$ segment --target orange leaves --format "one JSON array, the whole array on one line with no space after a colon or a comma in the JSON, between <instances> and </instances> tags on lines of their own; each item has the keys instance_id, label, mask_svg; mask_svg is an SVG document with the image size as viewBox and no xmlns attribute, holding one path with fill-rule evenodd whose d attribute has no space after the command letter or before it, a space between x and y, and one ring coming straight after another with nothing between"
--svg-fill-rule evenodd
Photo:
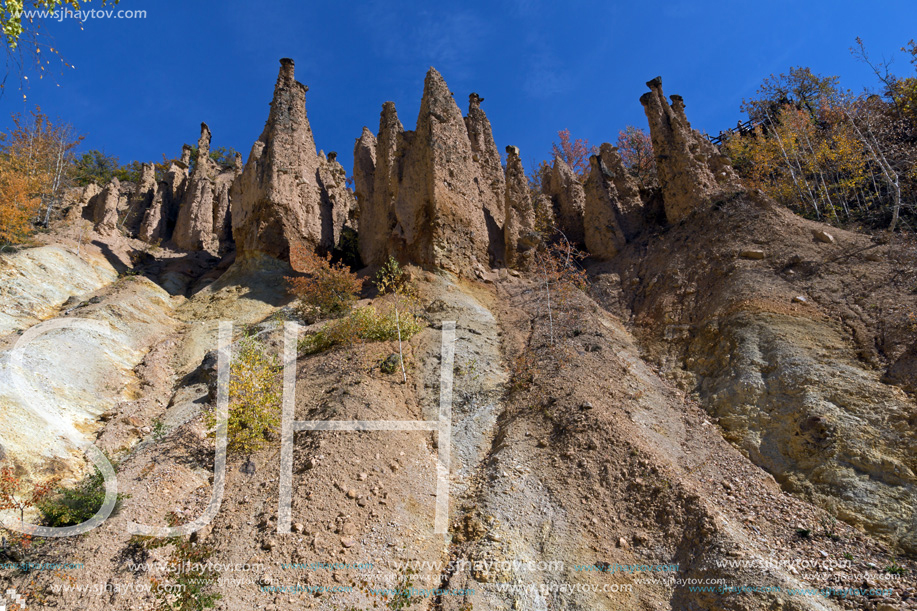
<instances>
[{"instance_id":1,"label":"orange leaves","mask_svg":"<svg viewBox=\"0 0 917 611\"><path fill-rule=\"evenodd\" d=\"M35 507L49 496L60 481L59 477L52 478L42 484L35 485L30 488L17 476L11 467L3 467L0 471L0 511L15 510L20 513L20 519L24 514L25 510Z\"/></svg>"},{"instance_id":2,"label":"orange leaves","mask_svg":"<svg viewBox=\"0 0 917 611\"><path fill-rule=\"evenodd\" d=\"M841 211L849 214L849 205L859 204L871 176L866 148L838 105L823 104L814 118L807 109L788 104L781 107L776 116L768 113L768 122L751 133L734 135L725 142L725 151L749 187L762 189L773 198L798 211L816 216L828 215L836 218Z\"/></svg>"},{"instance_id":3,"label":"orange leaves","mask_svg":"<svg viewBox=\"0 0 917 611\"><path fill-rule=\"evenodd\" d=\"M642 129L634 126L628 126L620 132L616 144L624 166L639 183L643 187L647 187L656 182L656 165L650 135Z\"/></svg>"},{"instance_id":4,"label":"orange leaves","mask_svg":"<svg viewBox=\"0 0 917 611\"><path fill-rule=\"evenodd\" d=\"M54 125L38 108L27 120L19 113L12 115L14 129L5 134L0 134L0 244L19 242L32 231L32 223L37 217L39 209L45 201L50 201L59 191L72 150L82 139L71 136L71 127Z\"/></svg>"},{"instance_id":5,"label":"orange leaves","mask_svg":"<svg viewBox=\"0 0 917 611\"><path fill-rule=\"evenodd\" d=\"M347 313L351 309L362 286L362 281L342 263L331 264L331 254L323 257L315 253L310 247L299 244L291 246L290 258L292 267L297 271L308 275L301 277L291 277L285 278L290 286L290 292L300 300L300 311L307 318L312 318L316 314L320 318Z\"/></svg>"}]
</instances>

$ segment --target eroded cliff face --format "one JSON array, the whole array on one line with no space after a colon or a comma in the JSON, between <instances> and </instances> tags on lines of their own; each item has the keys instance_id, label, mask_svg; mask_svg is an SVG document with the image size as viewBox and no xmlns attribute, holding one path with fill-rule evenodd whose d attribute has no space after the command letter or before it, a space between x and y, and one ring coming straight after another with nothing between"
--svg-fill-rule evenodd
<instances>
[{"instance_id":1,"label":"eroded cliff face","mask_svg":"<svg viewBox=\"0 0 917 611\"><path fill-rule=\"evenodd\" d=\"M906 389L917 339L904 314L917 308L910 281L917 266L913 245L880 242L801 219L758 194L737 191L728 166L688 124L679 98L670 107L651 82L652 137L666 151L660 176L667 224L645 202L613 146L601 144L584 185L563 161L555 162L537 204L556 213L556 227L588 249L589 292L569 290L560 301L532 262L539 243L533 199L518 149L508 146L504 172L477 94L464 118L440 74L428 72L416 130L405 131L391 102L383 104L378 135L365 128L355 144L353 194L335 154L316 153L305 111L305 87L294 81L292 61L283 60L267 125L246 163L223 171L208 161L209 129L202 127L199 160L189 177L190 146L155 185L145 168L139 185L92 186L72 195L71 217L82 215L96 228L65 227L40 237L55 244L0 257L0 379L16 374L28 381L28 397L0 384L0 455L34 474L46 468L76 475L83 468L73 433L117 457L125 508L100 529L41 548L51 558L80 558L90 578L148 585L150 575L125 570L125 558L139 551L126 526L132 521L160 525L172 513L187 522L202 514L216 488L207 414L216 398L215 352L218 321L232 320L272 355L283 358L284 322L301 322L283 283L289 247L298 241L324 251L339 243L345 227L359 228L359 252L370 267L393 255L404 262L425 328L402 342L363 342L357 359L349 346L293 358L295 420L432 420L442 410L441 389L451 389L450 467L440 467L443 440L425 431L302 431L294 435L293 533L277 533L279 438L269 435L261 452L231 458L220 511L193 541L213 547L220 563L265 563L256 579L222 590L221 608L301 609L303 598L277 595L266 586L284 584L289 573L276 568L290 562L427 562L432 569L409 574L415 586L476 591L432 601L438 611L514 608L825 611L860 607L861 599L789 595L788 588L860 587L829 570L804 575L784 567L813 559L854 557L852 573L917 554L917 405ZM325 608L368 608L378 601L367 588L391 586L349 569L310 572L308 586L328 588L326 596L309 602ZM609 565L679 565L678 578L753 584L763 591L701 591L604 571ZM75 318L107 323L112 335L71 328L42 338L15 372L7 356L19 337L43 322ZM63 608L124 609L156 605L153 593L98 598L73 589L53 599ZM445 472L451 497L447 536L432 533L436 475ZM876 611L910 605L913 570L892 595L868 599ZM588 585L561 599L525 586L559 581ZM403 352L407 369L389 374L377 364ZM389 309L392 298L367 292L360 304ZM49 589L55 577L44 571L28 587ZM241 257L218 257L235 236ZM454 354L443 339L455 321ZM733 560L770 561L766 571ZM334 587L351 581L365 584L348 592ZM542 571L537 564L559 561L564 567ZM633 588L601 592L608 584ZM527 571L512 561L537 563Z\"/></svg>"},{"instance_id":2,"label":"eroded cliff face","mask_svg":"<svg viewBox=\"0 0 917 611\"><path fill-rule=\"evenodd\" d=\"M858 526L913 554L917 549L917 437L917 403L886 376L912 340L896 309L917 306L915 296L907 294L894 269L913 265L914 252L900 254L861 235L833 229L834 244L815 239L821 225L800 218L761 195L739 198L726 207L701 209L681 226L659 237L653 248L634 243L610 264L616 276L598 275L602 282L620 283L647 351L686 389L693 392L722 428L726 437L791 491L811 499L841 519ZM882 304L885 314L863 307L868 303ZM889 352L881 355L875 346L884 346Z\"/></svg>"}]
</instances>

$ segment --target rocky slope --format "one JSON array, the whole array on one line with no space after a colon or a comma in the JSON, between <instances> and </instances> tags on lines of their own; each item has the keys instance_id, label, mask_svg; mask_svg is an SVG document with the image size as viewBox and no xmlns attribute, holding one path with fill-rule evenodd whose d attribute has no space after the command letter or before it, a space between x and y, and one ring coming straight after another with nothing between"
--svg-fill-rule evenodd
<instances>
[{"instance_id":1,"label":"rocky slope","mask_svg":"<svg viewBox=\"0 0 917 611\"><path fill-rule=\"evenodd\" d=\"M505 172L477 93L464 118L440 73L430 69L415 131L405 131L391 103L383 104L378 135L365 128L355 147L354 194L333 155L318 154L305 111L306 87L295 81L292 61L283 59L268 120L246 163L224 171L198 160L189 175L190 146L157 183L146 172L138 185L93 186L73 197L73 209L42 246L2 257L0 435L3 459L34 478L85 471L78 445L90 440L116 460L123 507L101 527L78 537L48 540L31 550L6 550L16 560L77 563L79 568L40 572L2 567L3 585L26 594L31 608L152 609L159 605L152 583L174 584L177 541L160 547L133 536L136 523L163 528L168 517L190 523L218 498L219 512L189 539L221 573L203 589L220 593L218 609L643 609L917 609L917 509L914 381L917 248L902 238L874 239L798 218L757 193L747 193L714 147L689 126L680 97L666 102L657 78L644 98L661 179L661 194L640 194L611 145L602 145L584 186L558 158L544 186L560 234L588 250L586 291L545 281L536 254L534 209L517 148L509 147ZM285 354L285 323L301 321L284 285L291 247L299 243L323 253L339 247L346 228L358 230L365 304L385 305L368 280L390 255L407 266L425 328L403 344L406 375L384 369L399 342L367 342L294 357L284 362L295 421L437 421L446 405L451 412L448 447L434 430L302 430L293 435L292 533L279 524L282 441L276 433L252 456L230 455L224 481L206 416L221 394L217 352L220 322L233 322L232 351L253 336L279 358ZM110 336L86 325L51 331L30 344L22 362L10 357L17 341L73 319L108 324ZM438 473L449 491L447 534L435 533ZM204 124L198 150L210 145Z\"/></svg>"}]
</instances>

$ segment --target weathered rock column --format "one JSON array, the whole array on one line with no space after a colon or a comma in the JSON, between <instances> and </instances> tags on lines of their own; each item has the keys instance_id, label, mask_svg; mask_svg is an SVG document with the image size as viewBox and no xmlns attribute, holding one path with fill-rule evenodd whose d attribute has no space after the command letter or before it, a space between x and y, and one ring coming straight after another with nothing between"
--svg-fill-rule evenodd
<instances>
[{"instance_id":1,"label":"weathered rock column","mask_svg":"<svg viewBox=\"0 0 917 611\"><path fill-rule=\"evenodd\" d=\"M661 78L657 77L646 84L652 90L640 97L648 119L667 220L671 223L679 222L697 208L704 206L714 200L742 190L739 179L726 159L713 144L697 131L692 129L685 115L683 98L676 95L671 96L672 106L668 104L662 91Z\"/></svg>"},{"instance_id":2,"label":"weathered rock column","mask_svg":"<svg viewBox=\"0 0 917 611\"><path fill-rule=\"evenodd\" d=\"M519 154L519 149L514 146L506 146L507 160L505 179L505 224L504 228L506 261L507 266L526 270L530 265L534 253L533 248L537 245L538 237L535 231L535 215L524 167Z\"/></svg>"}]
</instances>

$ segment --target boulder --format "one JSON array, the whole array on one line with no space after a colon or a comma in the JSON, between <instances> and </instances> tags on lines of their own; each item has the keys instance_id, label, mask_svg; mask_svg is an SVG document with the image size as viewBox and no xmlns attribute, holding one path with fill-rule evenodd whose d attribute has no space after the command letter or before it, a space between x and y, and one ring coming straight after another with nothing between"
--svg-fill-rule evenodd
<instances>
[{"instance_id":1,"label":"boulder","mask_svg":"<svg viewBox=\"0 0 917 611\"><path fill-rule=\"evenodd\" d=\"M728 161L709 140L690 126L684 111L685 106L682 97L673 94L671 106L666 100L662 90L661 77L646 82L651 91L640 97L648 120L660 184L662 189L666 218L671 223L678 223L696 209L742 190L739 180Z\"/></svg>"}]
</instances>

